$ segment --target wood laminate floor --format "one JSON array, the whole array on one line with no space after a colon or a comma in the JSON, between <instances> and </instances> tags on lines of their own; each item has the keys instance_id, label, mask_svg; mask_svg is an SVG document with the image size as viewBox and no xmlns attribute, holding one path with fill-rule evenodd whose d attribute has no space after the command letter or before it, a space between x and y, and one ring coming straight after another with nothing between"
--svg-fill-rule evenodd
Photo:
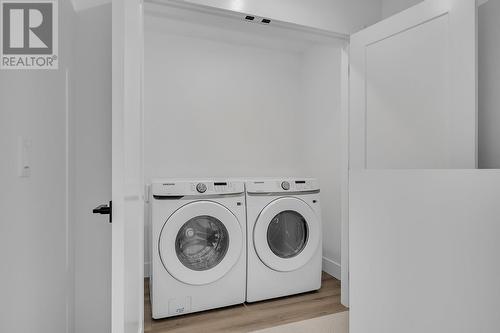
<instances>
[{"instance_id":1,"label":"wood laminate floor","mask_svg":"<svg viewBox=\"0 0 500 333\"><path fill-rule=\"evenodd\" d=\"M232 332L236 333L253 331L328 315L346 311L345 307L340 304L340 281L323 272L322 287L319 291L250 304L245 304L198 313L190 314L172 318L157 320L151 319L151 307L149 295L149 285L145 279L144 312L145 318L144 327L145 333L173 333Z\"/></svg>"}]
</instances>

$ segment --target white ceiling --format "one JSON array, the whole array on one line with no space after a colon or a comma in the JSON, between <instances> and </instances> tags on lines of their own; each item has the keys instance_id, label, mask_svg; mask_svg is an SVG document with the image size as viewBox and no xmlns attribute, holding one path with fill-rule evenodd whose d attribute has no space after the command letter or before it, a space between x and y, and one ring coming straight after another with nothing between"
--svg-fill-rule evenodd
<instances>
[{"instance_id":1,"label":"white ceiling","mask_svg":"<svg viewBox=\"0 0 500 333\"><path fill-rule=\"evenodd\" d=\"M79 11L83 10L102 5L107 3L111 3L111 0L71 0L73 4L74 10L78 12Z\"/></svg>"},{"instance_id":2,"label":"white ceiling","mask_svg":"<svg viewBox=\"0 0 500 333\"><path fill-rule=\"evenodd\" d=\"M75 11L79 11L87 9L105 4L111 2L111 0L71 0L73 4ZM478 0L478 4L481 5L489 1L487 0ZM204 2L202 1L204 0L200 1L198 2Z\"/></svg>"}]
</instances>

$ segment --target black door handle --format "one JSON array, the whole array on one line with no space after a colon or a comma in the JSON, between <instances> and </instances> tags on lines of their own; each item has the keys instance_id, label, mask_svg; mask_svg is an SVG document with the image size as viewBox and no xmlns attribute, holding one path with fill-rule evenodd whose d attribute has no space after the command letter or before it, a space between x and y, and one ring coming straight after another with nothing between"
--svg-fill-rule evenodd
<instances>
[{"instance_id":1,"label":"black door handle","mask_svg":"<svg viewBox=\"0 0 500 333\"><path fill-rule=\"evenodd\" d=\"M93 212L94 214L109 215L109 223L112 223L112 200L111 202L110 200L109 205L104 204L97 207L93 209Z\"/></svg>"}]
</instances>

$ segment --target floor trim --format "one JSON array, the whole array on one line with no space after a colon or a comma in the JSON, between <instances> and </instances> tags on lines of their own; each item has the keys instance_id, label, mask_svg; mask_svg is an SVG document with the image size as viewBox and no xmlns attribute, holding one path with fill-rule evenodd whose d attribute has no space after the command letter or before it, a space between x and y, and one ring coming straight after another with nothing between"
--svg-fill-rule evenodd
<instances>
[{"instance_id":1,"label":"floor trim","mask_svg":"<svg viewBox=\"0 0 500 333\"><path fill-rule=\"evenodd\" d=\"M322 265L323 271L324 271L339 280L341 280L341 265L338 263L332 260L325 257L323 257L322 260Z\"/></svg>"}]
</instances>

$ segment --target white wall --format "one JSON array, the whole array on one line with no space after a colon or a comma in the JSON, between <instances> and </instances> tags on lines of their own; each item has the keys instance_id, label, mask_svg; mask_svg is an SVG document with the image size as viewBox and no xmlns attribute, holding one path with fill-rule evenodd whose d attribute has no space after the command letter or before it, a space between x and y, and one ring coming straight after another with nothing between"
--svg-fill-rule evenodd
<instances>
[{"instance_id":1,"label":"white wall","mask_svg":"<svg viewBox=\"0 0 500 333\"><path fill-rule=\"evenodd\" d=\"M2 274L0 289L0 332L110 332L111 317L111 228L106 217L91 215L92 208L109 200L111 196L111 4L75 13L69 2L61 1L59 6L60 18L60 43L61 61L59 71L1 71L0 76L0 149L4 162L0 164L0 183L11 190L1 192L0 208L3 213L0 225L0 247L1 259L7 269ZM32 140L32 176L28 178L17 178L17 139L20 134ZM69 79L66 87L66 71Z\"/></svg>"},{"instance_id":2,"label":"white wall","mask_svg":"<svg viewBox=\"0 0 500 333\"><path fill-rule=\"evenodd\" d=\"M330 274L340 279L341 245L341 201L342 147L342 136L340 103L341 67L341 51L340 47L322 46L310 47L304 57L304 64L302 68L302 89L303 95L301 115L302 121L303 145L302 149L306 162L306 173L320 179L321 191L321 202L323 225L323 269Z\"/></svg>"},{"instance_id":3,"label":"white wall","mask_svg":"<svg viewBox=\"0 0 500 333\"><path fill-rule=\"evenodd\" d=\"M216 38L224 34L233 35L222 29L211 29L207 26L173 21L166 23L161 19L148 18L146 29L145 79L145 175L147 180L160 177L225 177L271 175L293 175L302 158L294 152L301 142L299 120L301 114L300 97L301 55L297 52L288 52L284 50L250 46L236 42L227 42L226 37ZM190 31L191 37L179 30Z\"/></svg>"},{"instance_id":4,"label":"white wall","mask_svg":"<svg viewBox=\"0 0 500 333\"><path fill-rule=\"evenodd\" d=\"M260 16L317 28L347 34L360 30L361 28L377 22L380 18L381 0L275 0L271 1L267 0L185 0L183 1L194 3Z\"/></svg>"},{"instance_id":5,"label":"white wall","mask_svg":"<svg viewBox=\"0 0 500 333\"><path fill-rule=\"evenodd\" d=\"M0 332L38 332L43 333L72 332L73 296L73 279L71 227L67 202L69 195L69 157L67 153L67 123L71 106L67 89L66 71L73 76L72 46L74 27L74 12L69 2L59 1L59 45L60 57L59 70L0 71L0 182L2 189L0 196L0 261L2 265L0 277ZM17 140L21 134L32 141L31 178L19 178L17 174Z\"/></svg>"},{"instance_id":6,"label":"white wall","mask_svg":"<svg viewBox=\"0 0 500 333\"><path fill-rule=\"evenodd\" d=\"M75 242L75 333L105 333L111 331L111 227L106 216L92 214L92 208L111 200L111 42L111 3L78 12L76 23L77 29L75 50L76 54L77 70L75 74L75 108L72 133L74 140L74 206Z\"/></svg>"},{"instance_id":7,"label":"white wall","mask_svg":"<svg viewBox=\"0 0 500 333\"><path fill-rule=\"evenodd\" d=\"M500 75L500 40L498 36L500 35L500 1L490 1L479 7L479 168L493 168L500 169Z\"/></svg>"},{"instance_id":8,"label":"white wall","mask_svg":"<svg viewBox=\"0 0 500 333\"><path fill-rule=\"evenodd\" d=\"M404 10L419 3L423 1L424 0L382 0L382 18L386 18Z\"/></svg>"}]
</instances>

